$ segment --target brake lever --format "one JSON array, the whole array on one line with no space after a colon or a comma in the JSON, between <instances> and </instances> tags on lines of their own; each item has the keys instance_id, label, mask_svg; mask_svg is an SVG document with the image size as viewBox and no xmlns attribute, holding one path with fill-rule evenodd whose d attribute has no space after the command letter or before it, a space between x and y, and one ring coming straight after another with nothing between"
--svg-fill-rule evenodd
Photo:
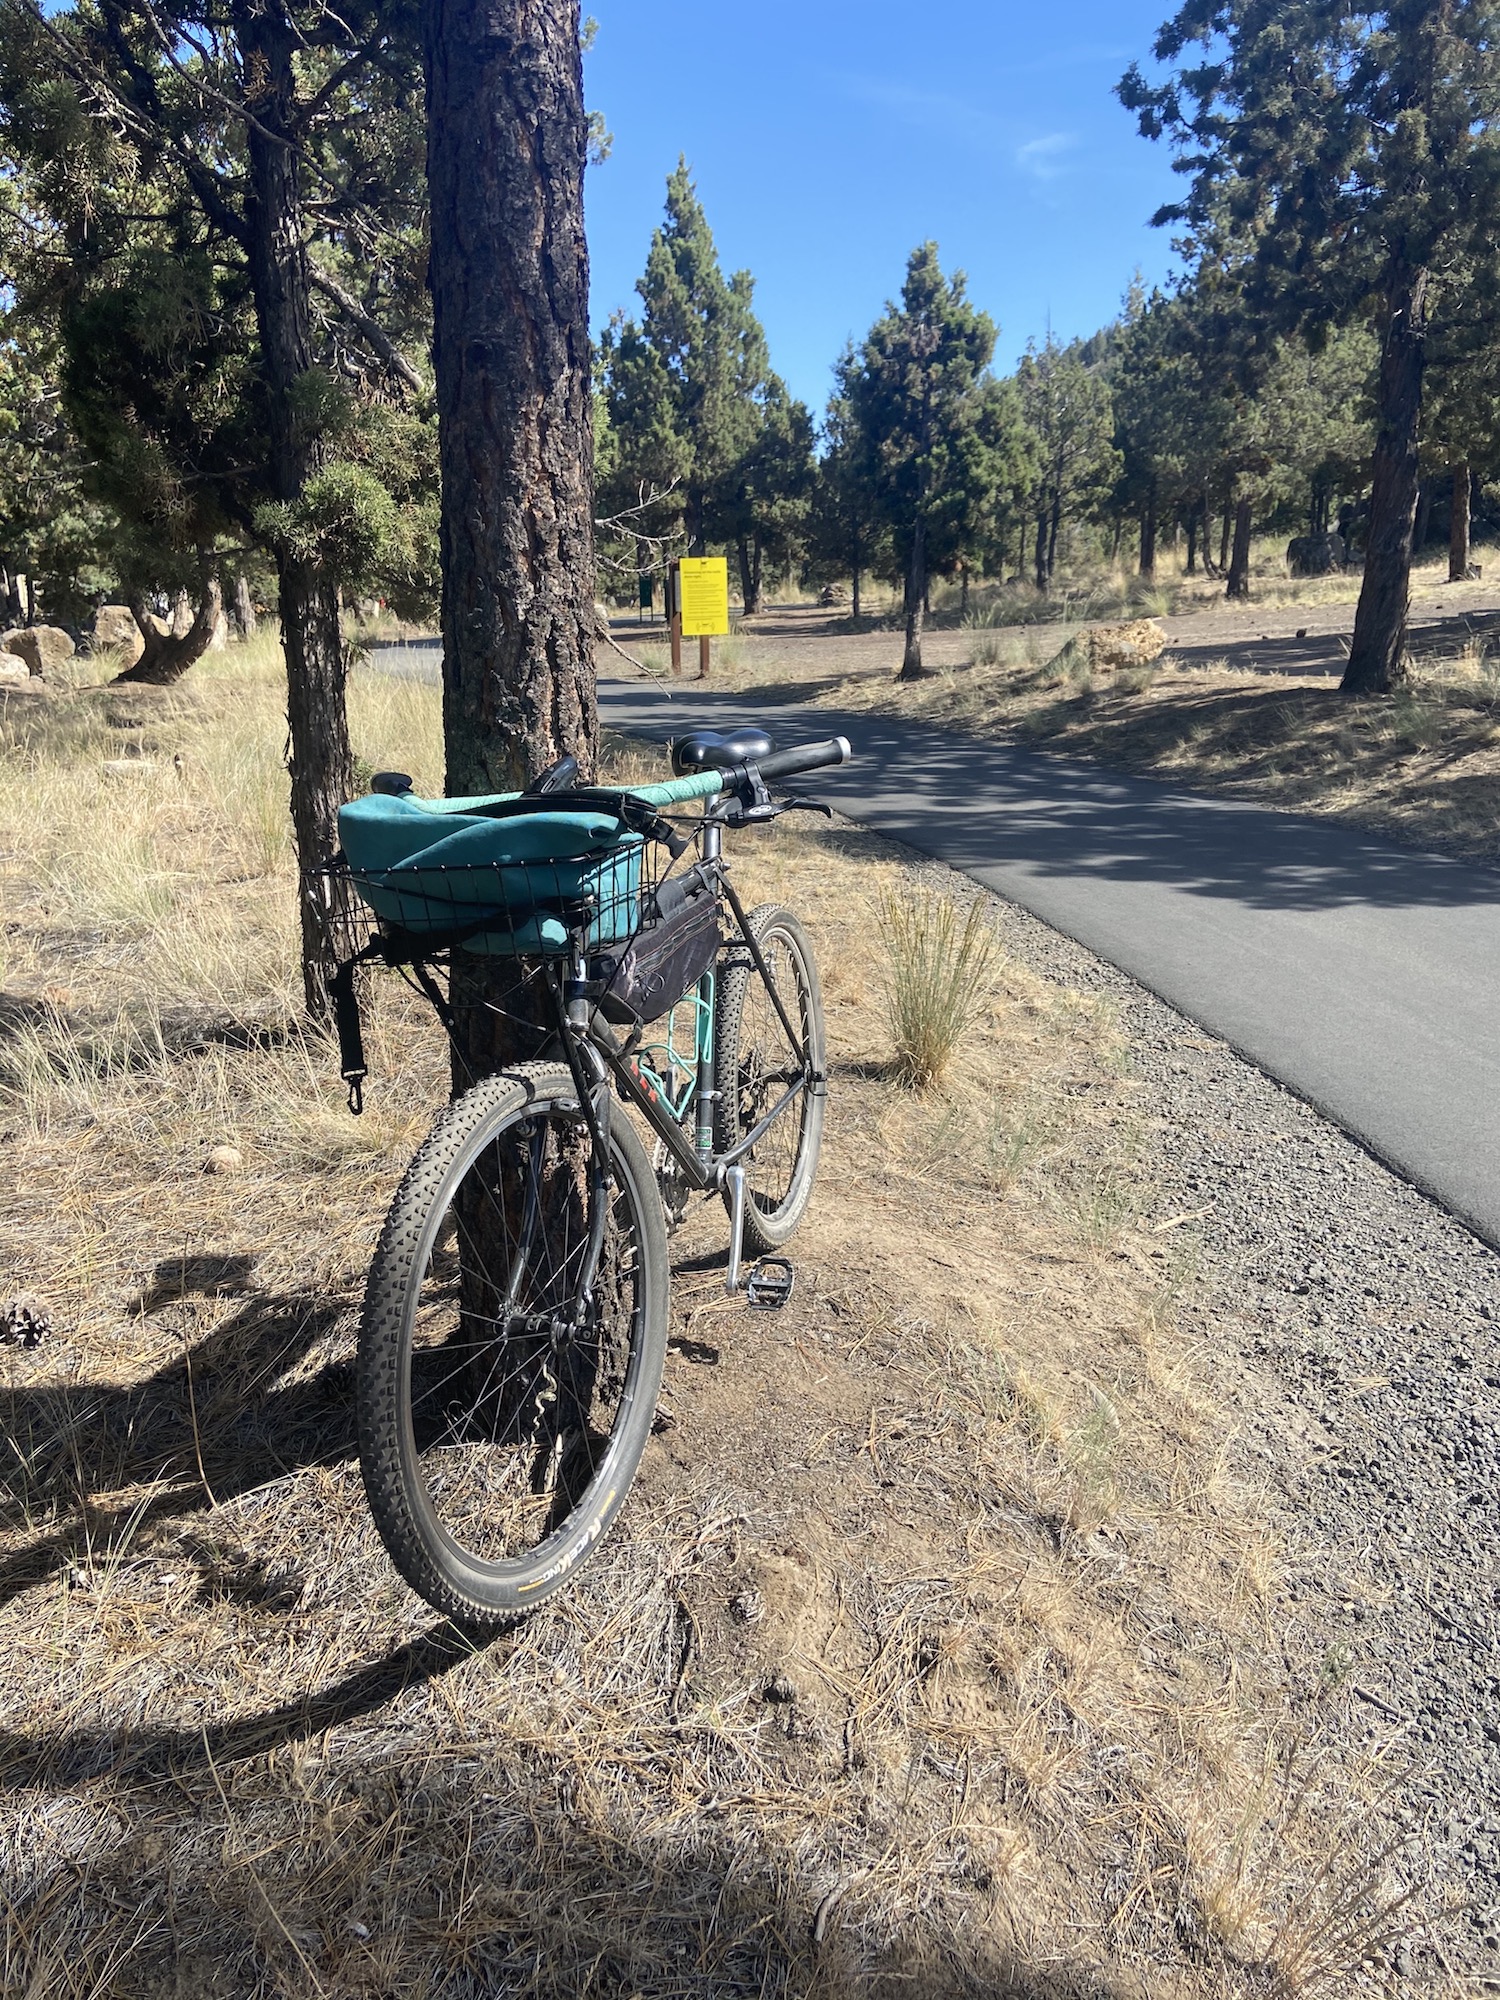
<instances>
[{"instance_id":1,"label":"brake lever","mask_svg":"<svg viewBox=\"0 0 1500 2000\"><path fill-rule=\"evenodd\" d=\"M795 810L806 810L820 813L831 819L834 810L825 803L804 797L776 800L764 795L760 800L748 806L737 803L733 811L725 814L723 823L730 826L739 826L773 821L785 813Z\"/></svg>"}]
</instances>

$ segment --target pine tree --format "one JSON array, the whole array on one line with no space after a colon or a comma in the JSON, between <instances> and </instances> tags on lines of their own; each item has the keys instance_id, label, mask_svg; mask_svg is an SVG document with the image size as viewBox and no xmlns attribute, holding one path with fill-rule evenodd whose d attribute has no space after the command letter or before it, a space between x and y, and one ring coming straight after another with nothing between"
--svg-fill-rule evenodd
<instances>
[{"instance_id":1,"label":"pine tree","mask_svg":"<svg viewBox=\"0 0 1500 2000\"><path fill-rule=\"evenodd\" d=\"M922 676L922 635L929 576L953 562L974 535L1001 478L987 373L997 337L994 323L967 300L964 274L943 277L935 244L928 242L912 251L899 304L890 303L861 346L857 367L846 378L851 415L862 437L861 455L873 472L873 490L904 576L905 641L900 679Z\"/></svg>"},{"instance_id":2,"label":"pine tree","mask_svg":"<svg viewBox=\"0 0 1500 2000\"><path fill-rule=\"evenodd\" d=\"M637 285L643 307L639 322L616 316L604 342L608 415L618 451L605 511L612 514L650 494L673 494L691 549L703 554L711 541L730 546L737 555L746 614L757 612L766 562L783 567L801 550L813 477L811 417L772 370L763 328L753 309L753 278L744 270L724 278L709 224L684 160L668 180L665 222L654 233L644 275ZM667 508L649 508L647 526L660 535Z\"/></svg>"},{"instance_id":3,"label":"pine tree","mask_svg":"<svg viewBox=\"0 0 1500 2000\"><path fill-rule=\"evenodd\" d=\"M1101 367L1089 367L1078 342L1064 348L1050 332L1040 346L1032 340L1023 356L1016 377L1024 416L1035 443L1037 474L1032 492L1035 586L1042 594L1051 591L1063 522L1088 518L1104 504L1121 472L1121 459L1113 441L1114 419L1109 384Z\"/></svg>"},{"instance_id":4,"label":"pine tree","mask_svg":"<svg viewBox=\"0 0 1500 2000\"><path fill-rule=\"evenodd\" d=\"M1418 446L1429 313L1435 293L1471 252L1491 244L1500 226L1500 131L1494 118L1500 85L1496 0L1402 0L1381 7L1354 0L1191 0L1160 30L1153 53L1174 69L1166 83L1152 87L1132 68L1119 88L1147 136L1168 136L1180 150L1191 193L1157 218L1188 223L1197 244L1212 255L1243 245L1248 309L1261 325L1317 329L1350 322L1373 299L1381 350L1367 560L1343 688L1352 694L1387 691L1402 675L1419 470Z\"/></svg>"}]
</instances>

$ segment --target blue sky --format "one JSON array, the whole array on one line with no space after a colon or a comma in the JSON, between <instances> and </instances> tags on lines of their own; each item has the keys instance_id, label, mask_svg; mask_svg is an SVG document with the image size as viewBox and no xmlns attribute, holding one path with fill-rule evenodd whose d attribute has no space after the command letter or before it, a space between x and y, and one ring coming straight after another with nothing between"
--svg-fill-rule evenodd
<instances>
[{"instance_id":1,"label":"blue sky","mask_svg":"<svg viewBox=\"0 0 1500 2000\"><path fill-rule=\"evenodd\" d=\"M909 249L929 236L938 242L945 268L963 267L973 296L1001 325L997 365L1009 369L1030 335L1089 333L1113 315L1136 268L1152 283L1171 269L1170 231L1150 229L1149 216L1180 185L1165 147L1142 140L1111 90L1131 59L1144 59L1172 0L998 0L762 0L748 8L679 0L585 0L601 27L586 67L587 95L615 134L611 159L589 172L587 199L595 323L636 302L633 289L662 209L665 179L681 152L689 159L726 269L750 268L774 363L794 392L821 410L843 340L863 332L898 288Z\"/></svg>"}]
</instances>

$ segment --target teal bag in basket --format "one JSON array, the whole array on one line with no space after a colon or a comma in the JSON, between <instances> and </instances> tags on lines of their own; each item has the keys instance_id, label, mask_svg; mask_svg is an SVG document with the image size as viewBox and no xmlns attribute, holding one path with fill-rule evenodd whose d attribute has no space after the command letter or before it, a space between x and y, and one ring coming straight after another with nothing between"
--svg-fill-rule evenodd
<instances>
[{"instance_id":1,"label":"teal bag in basket","mask_svg":"<svg viewBox=\"0 0 1500 2000\"><path fill-rule=\"evenodd\" d=\"M565 809L527 809L518 795L432 800L372 793L340 808L340 840L357 891L381 921L416 936L462 933L465 950L498 955L560 951L567 946L569 932L587 925L585 941L589 949L623 942L638 929L644 840L602 796L597 811L575 794Z\"/></svg>"}]
</instances>

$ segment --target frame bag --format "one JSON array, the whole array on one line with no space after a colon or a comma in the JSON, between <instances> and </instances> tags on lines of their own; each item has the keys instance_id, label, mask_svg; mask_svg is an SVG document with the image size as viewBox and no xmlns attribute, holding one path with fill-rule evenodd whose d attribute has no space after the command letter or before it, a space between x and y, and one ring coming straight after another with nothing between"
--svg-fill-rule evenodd
<instances>
[{"instance_id":1,"label":"frame bag","mask_svg":"<svg viewBox=\"0 0 1500 2000\"><path fill-rule=\"evenodd\" d=\"M670 1011L711 967L721 942L716 898L694 872L680 879L670 878L648 895L647 922L618 959L601 961L600 970L609 982L599 1005L606 1018L620 1026L656 1020Z\"/></svg>"}]
</instances>

